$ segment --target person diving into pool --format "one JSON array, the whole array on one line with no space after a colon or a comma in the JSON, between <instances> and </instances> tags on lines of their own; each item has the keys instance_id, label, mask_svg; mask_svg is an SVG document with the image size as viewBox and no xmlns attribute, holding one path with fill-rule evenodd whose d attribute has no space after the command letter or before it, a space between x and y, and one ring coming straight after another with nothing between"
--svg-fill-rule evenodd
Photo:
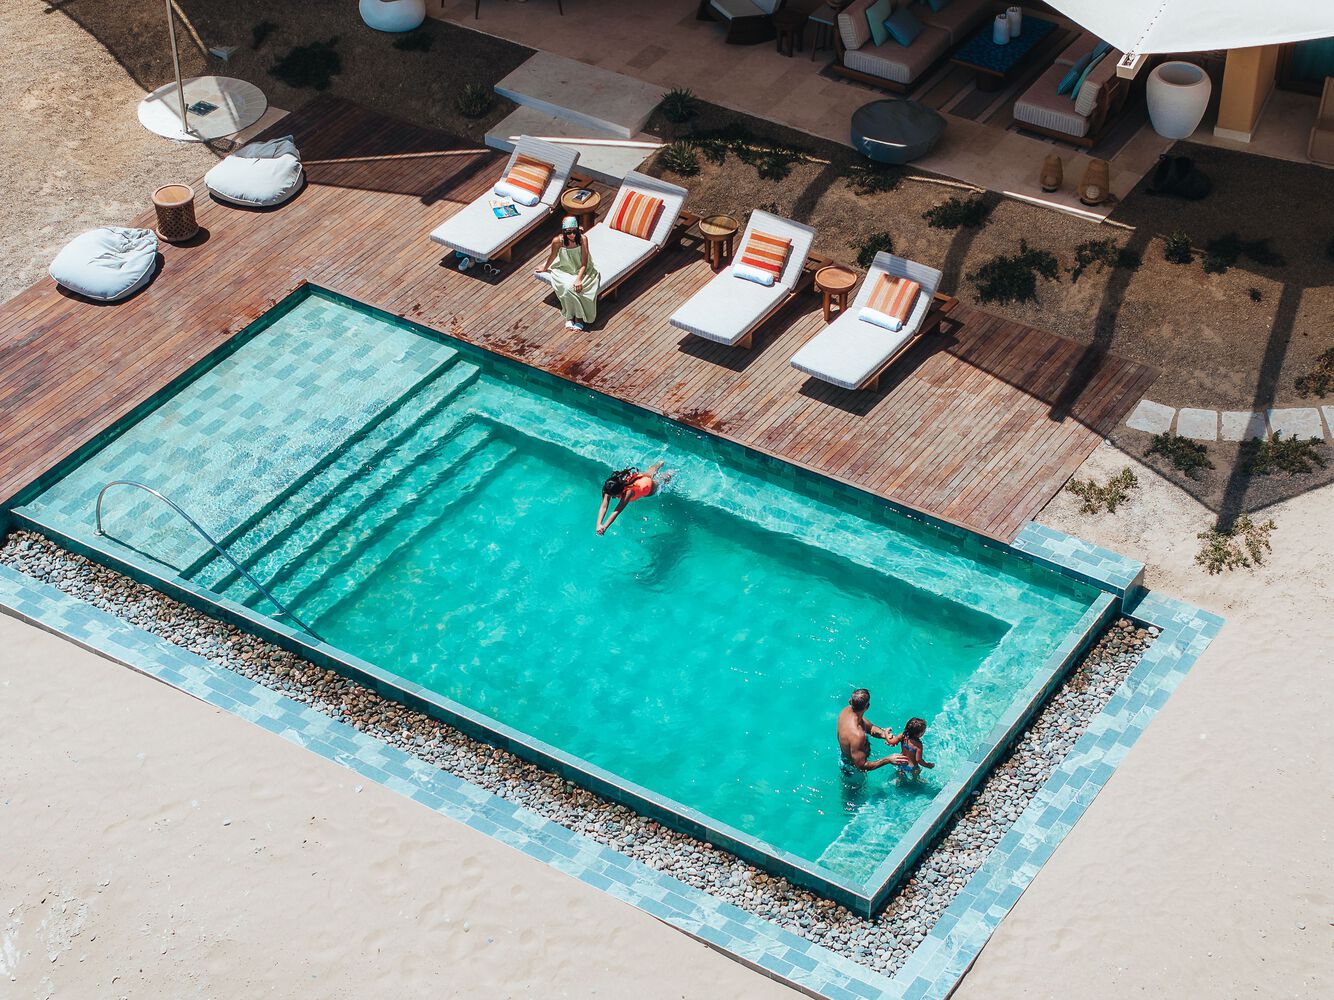
<instances>
[{"instance_id":1,"label":"person diving into pool","mask_svg":"<svg viewBox=\"0 0 1334 1000\"><path fill-rule=\"evenodd\" d=\"M631 467L614 472L603 484L600 510L597 521L597 535L603 535L630 502L655 494L672 477L670 472L660 472L664 463L658 462L643 471ZM607 512L613 497L619 501L609 517Z\"/></svg>"},{"instance_id":2,"label":"person diving into pool","mask_svg":"<svg viewBox=\"0 0 1334 1000\"><path fill-rule=\"evenodd\" d=\"M870 736L891 741L894 734L870 723L864 716L870 704L870 694L867 689L859 688L853 692L847 706L842 709L837 719L837 735L845 770L850 769L860 772L868 772L884 766L910 764L908 758L903 753L896 753L874 761L870 760Z\"/></svg>"}]
</instances>

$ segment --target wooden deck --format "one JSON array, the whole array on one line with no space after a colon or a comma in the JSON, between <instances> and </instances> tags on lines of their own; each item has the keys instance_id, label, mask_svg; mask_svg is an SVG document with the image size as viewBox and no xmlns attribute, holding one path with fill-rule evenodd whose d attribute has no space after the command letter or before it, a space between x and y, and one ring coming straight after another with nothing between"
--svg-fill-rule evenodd
<instances>
[{"instance_id":1,"label":"wooden deck","mask_svg":"<svg viewBox=\"0 0 1334 1000\"><path fill-rule=\"evenodd\" d=\"M274 134L294 133L305 158L309 184L293 201L273 211L248 211L196 198L203 234L189 246L163 246L164 264L149 287L123 304L99 306L74 298L44 279L0 308L0 498L8 497L111 424L307 280L987 535L1008 541L1053 495L1147 388L1152 371L1111 356L1093 359L1075 342L962 306L888 370L876 392L850 393L809 379L787 363L798 347L824 326L817 294L803 295L757 334L754 350L729 349L684 335L666 322L672 310L711 277L696 241L667 252L623 286L618 301L604 301L597 326L587 334L564 331L558 311L529 274L555 224L520 244L498 281L445 267L427 233L461 204L489 189L501 161L498 155L432 130L409 126L339 100L320 98L278 124ZM152 225L148 214L132 224Z\"/></svg>"}]
</instances>

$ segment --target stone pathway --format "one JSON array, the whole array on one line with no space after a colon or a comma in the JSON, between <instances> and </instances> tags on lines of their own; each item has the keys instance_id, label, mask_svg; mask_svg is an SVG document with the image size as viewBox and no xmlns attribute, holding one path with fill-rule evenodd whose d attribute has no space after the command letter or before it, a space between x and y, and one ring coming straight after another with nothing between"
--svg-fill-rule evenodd
<instances>
[{"instance_id":1,"label":"stone pathway","mask_svg":"<svg viewBox=\"0 0 1334 1000\"><path fill-rule=\"evenodd\" d=\"M1222 411L1189 407L1177 409L1144 398L1126 420L1127 427L1155 434L1173 430L1180 436L1199 441L1242 441L1276 432L1286 437L1334 439L1334 406L1274 408L1263 411Z\"/></svg>"}]
</instances>

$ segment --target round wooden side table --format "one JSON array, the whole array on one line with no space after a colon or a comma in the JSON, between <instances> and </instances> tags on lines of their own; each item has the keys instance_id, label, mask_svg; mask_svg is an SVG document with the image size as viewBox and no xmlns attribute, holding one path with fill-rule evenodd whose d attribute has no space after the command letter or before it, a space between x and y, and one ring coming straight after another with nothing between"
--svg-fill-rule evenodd
<instances>
[{"instance_id":1,"label":"round wooden side table","mask_svg":"<svg viewBox=\"0 0 1334 1000\"><path fill-rule=\"evenodd\" d=\"M698 227L705 241L705 256L714 273L722 269L724 259L730 259L734 251L734 241L740 226L738 220L728 215L713 215L700 220Z\"/></svg>"},{"instance_id":2,"label":"round wooden side table","mask_svg":"<svg viewBox=\"0 0 1334 1000\"><path fill-rule=\"evenodd\" d=\"M584 188L572 188L564 191L560 197L560 206L564 214L574 216L579 222L580 228L585 232L596 223L597 212L601 204L601 196L596 191L592 191L589 197L581 202L574 202L574 196L582 191L591 190Z\"/></svg>"},{"instance_id":3,"label":"round wooden side table","mask_svg":"<svg viewBox=\"0 0 1334 1000\"><path fill-rule=\"evenodd\" d=\"M186 184L169 184L155 190L151 196L156 214L158 235L166 242L176 243L185 242L193 238L199 231L194 208L194 190Z\"/></svg>"},{"instance_id":4,"label":"round wooden side table","mask_svg":"<svg viewBox=\"0 0 1334 1000\"><path fill-rule=\"evenodd\" d=\"M845 267L838 265L829 265L817 270L815 277L816 288L823 294L823 312L826 323L832 322L833 314L833 307L836 306L839 313L845 312L848 307L849 296L858 281L856 273Z\"/></svg>"},{"instance_id":5,"label":"round wooden side table","mask_svg":"<svg viewBox=\"0 0 1334 1000\"><path fill-rule=\"evenodd\" d=\"M795 51L801 51L803 47L803 37L808 15L806 11L784 8L780 8L770 16L776 32L777 50L780 54L791 57Z\"/></svg>"}]
</instances>

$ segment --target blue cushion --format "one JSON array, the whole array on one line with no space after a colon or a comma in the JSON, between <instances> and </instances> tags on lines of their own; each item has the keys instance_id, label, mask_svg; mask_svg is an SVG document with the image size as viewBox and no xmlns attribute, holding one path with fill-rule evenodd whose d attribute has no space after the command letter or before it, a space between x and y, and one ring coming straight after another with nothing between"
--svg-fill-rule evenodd
<instances>
[{"instance_id":1,"label":"blue cushion","mask_svg":"<svg viewBox=\"0 0 1334 1000\"><path fill-rule=\"evenodd\" d=\"M884 23L885 28L898 44L902 46L909 46L921 33L923 26L906 6L895 11Z\"/></svg>"},{"instance_id":2,"label":"blue cushion","mask_svg":"<svg viewBox=\"0 0 1334 1000\"><path fill-rule=\"evenodd\" d=\"M1062 78L1057 89L1057 94L1066 94L1072 92L1076 81L1083 73L1092 57L1092 52L1085 55L1073 64Z\"/></svg>"},{"instance_id":3,"label":"blue cushion","mask_svg":"<svg viewBox=\"0 0 1334 1000\"><path fill-rule=\"evenodd\" d=\"M155 268L158 243L156 235L150 230L119 227L104 227L85 232L76 237L59 252L48 269L51 277L64 287L97 301L112 302L126 297L148 282Z\"/></svg>"},{"instance_id":4,"label":"blue cushion","mask_svg":"<svg viewBox=\"0 0 1334 1000\"><path fill-rule=\"evenodd\" d=\"M1076 80L1070 93L1071 99L1077 99L1080 90L1086 78L1091 72L1106 55L1111 47L1105 43L1101 43L1090 55L1089 61L1083 68Z\"/></svg>"},{"instance_id":5,"label":"blue cushion","mask_svg":"<svg viewBox=\"0 0 1334 1000\"><path fill-rule=\"evenodd\" d=\"M866 16L874 45L882 45L889 39L889 33L885 26L885 21L891 13L891 0L877 0L871 6L866 9Z\"/></svg>"},{"instance_id":6,"label":"blue cushion","mask_svg":"<svg viewBox=\"0 0 1334 1000\"><path fill-rule=\"evenodd\" d=\"M952 0L923 0L930 9L935 13L940 13Z\"/></svg>"}]
</instances>

